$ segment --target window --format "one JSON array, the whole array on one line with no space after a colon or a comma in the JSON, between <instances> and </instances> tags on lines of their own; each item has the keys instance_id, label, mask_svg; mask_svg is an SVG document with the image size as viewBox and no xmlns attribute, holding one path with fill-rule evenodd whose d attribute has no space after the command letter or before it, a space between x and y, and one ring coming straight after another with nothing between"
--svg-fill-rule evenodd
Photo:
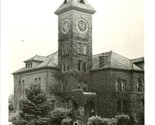
<instances>
[{"instance_id":1,"label":"window","mask_svg":"<svg viewBox=\"0 0 155 125\"><path fill-rule=\"evenodd\" d=\"M64 0L64 4L68 3L67 2L67 0Z\"/></svg>"},{"instance_id":2,"label":"window","mask_svg":"<svg viewBox=\"0 0 155 125\"><path fill-rule=\"evenodd\" d=\"M19 83L18 90L19 88L19 93L21 93L21 81L19 79Z\"/></svg>"},{"instance_id":3,"label":"window","mask_svg":"<svg viewBox=\"0 0 155 125\"><path fill-rule=\"evenodd\" d=\"M69 71L69 63L67 61L67 71Z\"/></svg>"},{"instance_id":4,"label":"window","mask_svg":"<svg viewBox=\"0 0 155 125\"><path fill-rule=\"evenodd\" d=\"M108 56L100 56L99 59L99 67L103 67L103 66L107 65L108 61Z\"/></svg>"},{"instance_id":5,"label":"window","mask_svg":"<svg viewBox=\"0 0 155 125\"><path fill-rule=\"evenodd\" d=\"M32 69L32 63L31 61L30 66Z\"/></svg>"},{"instance_id":6,"label":"window","mask_svg":"<svg viewBox=\"0 0 155 125\"><path fill-rule=\"evenodd\" d=\"M69 43L63 43L61 47L62 51L62 55L65 55L69 53Z\"/></svg>"},{"instance_id":7,"label":"window","mask_svg":"<svg viewBox=\"0 0 155 125\"><path fill-rule=\"evenodd\" d=\"M25 91L25 87L24 80L22 80L22 88L21 89L23 94Z\"/></svg>"},{"instance_id":8,"label":"window","mask_svg":"<svg viewBox=\"0 0 155 125\"><path fill-rule=\"evenodd\" d=\"M62 83L62 91L65 92L67 91L68 85L67 81L65 80L63 80Z\"/></svg>"},{"instance_id":9,"label":"window","mask_svg":"<svg viewBox=\"0 0 155 125\"><path fill-rule=\"evenodd\" d=\"M79 2L84 4L84 0L79 0L81 1Z\"/></svg>"},{"instance_id":10,"label":"window","mask_svg":"<svg viewBox=\"0 0 155 125\"><path fill-rule=\"evenodd\" d=\"M78 42L77 47L77 53L80 54L81 54L81 44L82 43Z\"/></svg>"},{"instance_id":11,"label":"window","mask_svg":"<svg viewBox=\"0 0 155 125\"><path fill-rule=\"evenodd\" d=\"M87 63L85 62L83 62L83 71L86 72L87 70Z\"/></svg>"},{"instance_id":12,"label":"window","mask_svg":"<svg viewBox=\"0 0 155 125\"><path fill-rule=\"evenodd\" d=\"M65 50L67 55L68 53L68 49L69 47L67 42L65 45Z\"/></svg>"},{"instance_id":13,"label":"window","mask_svg":"<svg viewBox=\"0 0 155 125\"><path fill-rule=\"evenodd\" d=\"M117 113L126 113L127 111L127 101L125 100L117 100Z\"/></svg>"},{"instance_id":14,"label":"window","mask_svg":"<svg viewBox=\"0 0 155 125\"><path fill-rule=\"evenodd\" d=\"M127 85L126 80L118 78L115 83L115 90L118 91L126 91L127 88L126 87Z\"/></svg>"},{"instance_id":15,"label":"window","mask_svg":"<svg viewBox=\"0 0 155 125\"><path fill-rule=\"evenodd\" d=\"M118 87L119 89L118 85L118 81L116 79L115 86L116 91L118 91Z\"/></svg>"},{"instance_id":16,"label":"window","mask_svg":"<svg viewBox=\"0 0 155 125\"><path fill-rule=\"evenodd\" d=\"M62 44L62 55L64 55L64 44Z\"/></svg>"},{"instance_id":17,"label":"window","mask_svg":"<svg viewBox=\"0 0 155 125\"><path fill-rule=\"evenodd\" d=\"M62 72L65 72L66 71L66 67L65 63L62 63Z\"/></svg>"},{"instance_id":18,"label":"window","mask_svg":"<svg viewBox=\"0 0 155 125\"><path fill-rule=\"evenodd\" d=\"M85 42L83 45L83 54L85 54L86 56L87 52L87 44Z\"/></svg>"},{"instance_id":19,"label":"window","mask_svg":"<svg viewBox=\"0 0 155 125\"><path fill-rule=\"evenodd\" d=\"M80 59L78 62L78 71L81 71L81 65L82 61Z\"/></svg>"},{"instance_id":20,"label":"window","mask_svg":"<svg viewBox=\"0 0 155 125\"><path fill-rule=\"evenodd\" d=\"M140 77L138 80L137 86L137 90L138 92L142 92L143 90L143 81Z\"/></svg>"}]
</instances>

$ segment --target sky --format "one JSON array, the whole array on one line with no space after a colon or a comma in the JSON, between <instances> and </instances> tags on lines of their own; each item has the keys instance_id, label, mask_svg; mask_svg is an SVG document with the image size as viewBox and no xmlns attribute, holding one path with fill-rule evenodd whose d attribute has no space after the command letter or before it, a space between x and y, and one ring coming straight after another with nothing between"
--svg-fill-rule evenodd
<instances>
[{"instance_id":1,"label":"sky","mask_svg":"<svg viewBox=\"0 0 155 125\"><path fill-rule=\"evenodd\" d=\"M46 56L58 50L58 21L57 17L53 12L62 4L64 0L5 0L3 7L5 35L8 49L8 71L9 93L12 94L13 92L13 76L11 73L25 66L23 61L36 55ZM93 40L93 54L102 53L102 52L111 51L111 50L119 54L128 58L135 58L144 56L144 11L144 5L143 0L87 0L90 4L97 11L93 16L93 32L92 36Z\"/></svg>"}]
</instances>

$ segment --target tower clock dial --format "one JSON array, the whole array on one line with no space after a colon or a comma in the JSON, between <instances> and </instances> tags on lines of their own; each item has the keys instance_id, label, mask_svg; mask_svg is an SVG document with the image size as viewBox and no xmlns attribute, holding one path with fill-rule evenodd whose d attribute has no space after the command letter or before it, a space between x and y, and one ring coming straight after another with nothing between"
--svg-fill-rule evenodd
<instances>
[{"instance_id":1,"label":"tower clock dial","mask_svg":"<svg viewBox=\"0 0 155 125\"><path fill-rule=\"evenodd\" d=\"M86 20L82 19L81 19L79 20L78 21L77 26L80 31L82 32L87 31L88 27Z\"/></svg>"},{"instance_id":2,"label":"tower clock dial","mask_svg":"<svg viewBox=\"0 0 155 125\"><path fill-rule=\"evenodd\" d=\"M69 29L69 22L66 18L65 20L63 20L62 24L61 29L63 33L67 33L67 32Z\"/></svg>"}]
</instances>

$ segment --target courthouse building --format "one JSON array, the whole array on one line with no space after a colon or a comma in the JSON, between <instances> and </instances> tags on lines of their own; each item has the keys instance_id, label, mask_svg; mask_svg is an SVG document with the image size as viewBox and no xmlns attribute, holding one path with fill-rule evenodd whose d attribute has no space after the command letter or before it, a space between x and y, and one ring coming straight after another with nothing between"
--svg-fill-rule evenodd
<instances>
[{"instance_id":1,"label":"courthouse building","mask_svg":"<svg viewBox=\"0 0 155 125\"><path fill-rule=\"evenodd\" d=\"M35 56L24 61L25 67L18 70L13 73L14 77L14 88L15 106L17 110L18 108L19 98L25 93L24 88L28 86L33 83L40 84L41 88L48 94L49 99L54 106L55 107L63 107L67 108L72 109L72 118L80 123L78 124L85 123L90 116L94 115L98 115L102 117L107 117L111 118L118 114L127 114L131 117L131 114L135 114L137 118L139 125L143 125L144 105L144 58L129 59L112 51L102 53L94 55L92 53L92 16L96 12L92 6L85 0L65 0L55 12L56 15L58 15L58 51L46 56L35 55Z\"/></svg>"}]
</instances>

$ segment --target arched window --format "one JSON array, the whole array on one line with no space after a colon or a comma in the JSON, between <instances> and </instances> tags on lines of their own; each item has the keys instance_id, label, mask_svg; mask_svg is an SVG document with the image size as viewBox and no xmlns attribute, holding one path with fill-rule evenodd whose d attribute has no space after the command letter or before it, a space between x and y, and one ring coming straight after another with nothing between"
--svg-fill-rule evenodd
<instances>
[{"instance_id":1,"label":"arched window","mask_svg":"<svg viewBox=\"0 0 155 125\"><path fill-rule=\"evenodd\" d=\"M67 0L64 0L64 4L68 3L67 2Z\"/></svg>"},{"instance_id":2,"label":"arched window","mask_svg":"<svg viewBox=\"0 0 155 125\"><path fill-rule=\"evenodd\" d=\"M79 0L81 1L79 2L84 4L84 0Z\"/></svg>"}]
</instances>

